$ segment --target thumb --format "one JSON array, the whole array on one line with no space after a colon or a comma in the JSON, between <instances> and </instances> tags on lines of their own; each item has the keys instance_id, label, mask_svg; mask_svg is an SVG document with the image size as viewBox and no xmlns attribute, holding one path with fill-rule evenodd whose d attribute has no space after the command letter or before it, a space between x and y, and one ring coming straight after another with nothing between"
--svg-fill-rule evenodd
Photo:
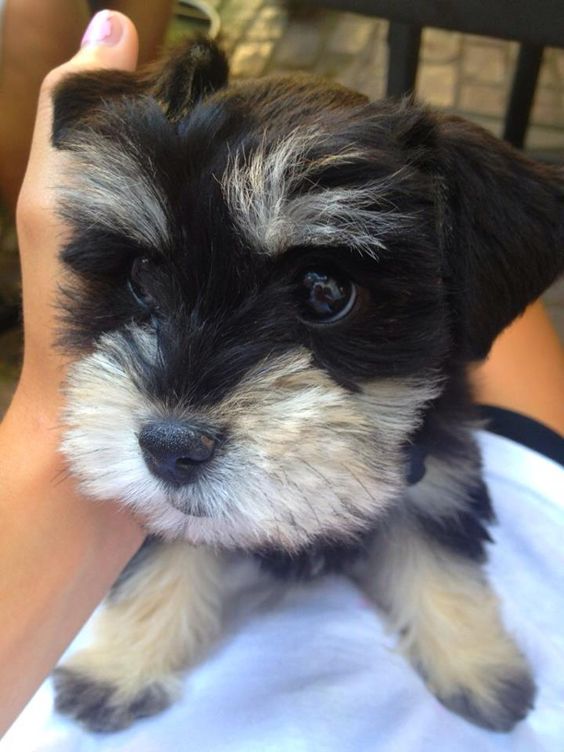
<instances>
[{"instance_id":1,"label":"thumb","mask_svg":"<svg viewBox=\"0 0 564 752\"><path fill-rule=\"evenodd\" d=\"M52 147L51 140L53 106L52 99L54 88L68 75L99 69L118 69L132 72L136 66L138 47L138 37L133 23L123 14L112 11L102 11L94 16L85 33L81 48L72 59L51 71L45 78L41 87L29 161L17 204L17 222L21 256L22 275L24 280L24 317L27 340L35 320L37 330L44 330L50 309L41 294L40 290L55 290L58 277L57 252L61 236L61 227L54 203L55 195L52 189L52 181L61 171L61 155Z\"/></svg>"},{"instance_id":2,"label":"thumb","mask_svg":"<svg viewBox=\"0 0 564 752\"><path fill-rule=\"evenodd\" d=\"M119 12L104 10L96 14L91 20L84 34L79 51L66 66L72 69L80 70L90 68L113 68L132 71L136 68L138 53L138 35L132 22L125 16Z\"/></svg>"},{"instance_id":3,"label":"thumb","mask_svg":"<svg viewBox=\"0 0 564 752\"><path fill-rule=\"evenodd\" d=\"M43 153L50 141L52 118L52 98L53 90L62 79L70 74L99 69L117 69L127 71L135 70L138 53L138 37L136 29L130 19L118 12L105 10L96 14L91 20L82 39L81 48L72 59L49 72L43 82L40 92L29 167L33 166L36 153Z\"/></svg>"}]
</instances>

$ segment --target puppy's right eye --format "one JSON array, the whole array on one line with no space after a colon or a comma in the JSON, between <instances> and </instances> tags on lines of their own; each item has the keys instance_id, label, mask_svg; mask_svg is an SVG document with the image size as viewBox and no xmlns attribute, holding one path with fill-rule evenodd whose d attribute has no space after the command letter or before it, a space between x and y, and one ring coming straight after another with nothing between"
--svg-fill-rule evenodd
<instances>
[{"instance_id":1,"label":"puppy's right eye","mask_svg":"<svg viewBox=\"0 0 564 752\"><path fill-rule=\"evenodd\" d=\"M151 280L154 270L154 264L148 257L136 257L132 264L128 280L128 286L131 293L136 302L149 313L153 313L157 308L157 304L154 298L149 292Z\"/></svg>"}]
</instances>

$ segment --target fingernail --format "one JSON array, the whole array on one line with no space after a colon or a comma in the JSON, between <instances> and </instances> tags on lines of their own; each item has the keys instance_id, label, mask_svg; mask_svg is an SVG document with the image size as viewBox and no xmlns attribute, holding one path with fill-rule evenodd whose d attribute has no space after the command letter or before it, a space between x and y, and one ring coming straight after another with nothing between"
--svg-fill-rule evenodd
<instances>
[{"instance_id":1,"label":"fingernail","mask_svg":"<svg viewBox=\"0 0 564 752\"><path fill-rule=\"evenodd\" d=\"M88 45L102 45L113 46L117 44L121 38L123 31L123 27L119 16L106 10L103 10L94 15L87 28L81 42L81 47Z\"/></svg>"}]
</instances>

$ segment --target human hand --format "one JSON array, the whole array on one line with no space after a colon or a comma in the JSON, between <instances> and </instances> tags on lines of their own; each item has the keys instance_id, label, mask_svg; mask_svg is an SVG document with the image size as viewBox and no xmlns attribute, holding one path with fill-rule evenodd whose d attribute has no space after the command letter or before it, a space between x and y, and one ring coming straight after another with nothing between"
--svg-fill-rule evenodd
<instances>
[{"instance_id":1,"label":"human hand","mask_svg":"<svg viewBox=\"0 0 564 752\"><path fill-rule=\"evenodd\" d=\"M131 21L118 12L102 11L94 17L84 36L81 49L71 60L51 71L44 80L40 94L30 157L17 208L17 223L22 271L24 328L24 359L21 377L11 409L23 409L28 416L50 427L55 424L62 402L61 387L65 374L67 359L55 345L57 323L56 296L63 272L58 256L67 230L57 213L56 185L64 164L65 154L54 148L51 142L53 90L66 75L91 69L112 68L124 70L135 70L138 50L137 32Z\"/></svg>"}]
</instances>

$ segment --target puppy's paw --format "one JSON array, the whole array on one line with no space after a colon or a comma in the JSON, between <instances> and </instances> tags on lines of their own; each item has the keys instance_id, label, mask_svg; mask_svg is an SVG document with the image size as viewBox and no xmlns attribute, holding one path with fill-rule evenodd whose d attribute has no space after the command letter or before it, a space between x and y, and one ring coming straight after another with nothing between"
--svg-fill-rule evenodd
<instances>
[{"instance_id":1,"label":"puppy's paw","mask_svg":"<svg viewBox=\"0 0 564 752\"><path fill-rule=\"evenodd\" d=\"M526 667L517 667L514 671L506 670L502 672L490 667L485 667L482 678L474 675L468 683L463 682L455 684L447 691L438 691L431 687L439 700L450 710L477 725L492 731L503 732L510 732L517 723L525 718L534 705L535 693L535 685Z\"/></svg>"},{"instance_id":2,"label":"puppy's paw","mask_svg":"<svg viewBox=\"0 0 564 752\"><path fill-rule=\"evenodd\" d=\"M71 717L93 732L114 732L127 728L137 719L155 715L167 708L174 700L174 694L165 683L156 681L141 688L133 694L125 695L110 683L99 680L75 669L66 667L58 667L53 674L55 693L55 708L57 712Z\"/></svg>"}]
</instances>

